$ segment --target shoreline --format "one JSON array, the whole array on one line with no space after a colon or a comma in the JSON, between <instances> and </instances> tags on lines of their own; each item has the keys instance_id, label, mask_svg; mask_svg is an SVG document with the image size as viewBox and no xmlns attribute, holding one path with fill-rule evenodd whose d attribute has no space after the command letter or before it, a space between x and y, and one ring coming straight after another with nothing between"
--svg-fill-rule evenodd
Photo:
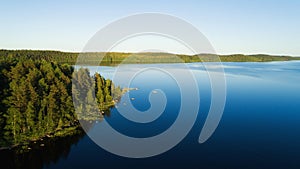
<instances>
[{"instance_id":1,"label":"shoreline","mask_svg":"<svg viewBox=\"0 0 300 169\"><path fill-rule=\"evenodd\" d=\"M82 127L81 126L79 122L78 126L73 126L67 127L61 130L58 130L54 132L50 133L48 133L38 138L33 139L24 141L20 143L11 145L3 146L0 147L0 151L11 150L18 148L30 150L31 149L28 145L43 141L47 139L56 138L61 138L69 136L76 134L76 132L77 131L83 131ZM71 132L75 132L75 133L69 133ZM41 143L41 147L43 146ZM59 133L62 132L64 133ZM24 146L26 147L23 147Z\"/></svg>"}]
</instances>

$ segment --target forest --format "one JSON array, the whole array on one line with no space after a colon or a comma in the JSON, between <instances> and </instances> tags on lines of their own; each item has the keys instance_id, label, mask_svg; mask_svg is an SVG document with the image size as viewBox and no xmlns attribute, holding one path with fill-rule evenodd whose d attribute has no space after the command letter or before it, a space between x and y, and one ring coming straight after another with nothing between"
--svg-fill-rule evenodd
<instances>
[{"instance_id":1,"label":"forest","mask_svg":"<svg viewBox=\"0 0 300 169\"><path fill-rule=\"evenodd\" d=\"M75 65L77 61L79 55L89 59L84 61L86 64L93 65L117 65L121 63L131 64L140 63L179 63L202 62L215 62L220 60L215 59L214 54L208 54L188 55L164 53L131 53L109 52L107 53L99 52L79 53L73 52L47 51L37 50L0 50L0 61L21 60L26 60L30 59L35 60L42 60L68 64ZM282 56L275 56L262 54L250 55L236 54L231 55L218 55L221 61L226 62L258 62L277 61L300 60L300 57ZM101 63L98 63L101 57L102 59Z\"/></svg>"},{"instance_id":2,"label":"forest","mask_svg":"<svg viewBox=\"0 0 300 169\"><path fill-rule=\"evenodd\" d=\"M175 55L167 53L118 53L114 52L106 53L76 53L53 51L25 50L0 50L0 81L1 85L0 92L0 147L22 144L32 140L37 140L46 136L63 136L71 133L80 126L78 120L84 120L89 121L103 118L103 116L109 114L109 108L115 105L116 102L126 90L115 86L111 80L105 79L98 73L91 75L88 69L80 68L75 70L74 66L77 62L78 54L90 59L83 62L92 65L99 65L96 61L103 57L102 61L100 65L116 65L122 63L162 63L199 62L203 61L212 62L216 61L212 54L188 55ZM275 61L299 60L300 58L287 56L253 55L242 55L221 55L219 56L222 61L256 62Z\"/></svg>"},{"instance_id":3,"label":"forest","mask_svg":"<svg viewBox=\"0 0 300 169\"><path fill-rule=\"evenodd\" d=\"M59 64L55 62L47 61L42 59L40 60L24 59L26 60L8 60L0 62L0 81L1 85L0 92L0 147L7 147L15 145L22 144L48 136L63 136L72 133L72 131L79 127L79 120L95 120L95 118L103 118L102 110L106 110L115 103L114 98L118 98L122 95L122 91L120 87L115 87L111 80L105 79L97 73L91 76L89 70L84 68L74 70L74 67L68 64Z\"/></svg>"}]
</instances>

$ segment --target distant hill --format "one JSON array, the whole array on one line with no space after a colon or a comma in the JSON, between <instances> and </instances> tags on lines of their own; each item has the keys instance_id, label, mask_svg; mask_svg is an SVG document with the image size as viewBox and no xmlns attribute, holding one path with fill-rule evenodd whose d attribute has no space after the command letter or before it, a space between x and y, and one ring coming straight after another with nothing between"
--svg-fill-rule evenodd
<instances>
[{"instance_id":1,"label":"distant hill","mask_svg":"<svg viewBox=\"0 0 300 169\"><path fill-rule=\"evenodd\" d=\"M47 51L49 50L6 50L2 49L0 52L0 60L26 60L30 59L35 60L39 60L54 61L58 63L76 64L77 59L79 55L82 55L81 59L81 63L84 63L94 65L98 65L101 57L103 58L100 65L116 65L122 63L130 64L141 63L139 64L148 63L180 63L203 62L215 62L220 60L214 58L215 54L208 54L188 55L165 53L153 53L149 52L145 53L131 53L111 52L107 53L101 52L79 53L75 52ZM278 56L262 54L250 55L236 54L231 55L218 55L222 62L258 62L279 61L300 60L300 57L282 56Z\"/></svg>"}]
</instances>

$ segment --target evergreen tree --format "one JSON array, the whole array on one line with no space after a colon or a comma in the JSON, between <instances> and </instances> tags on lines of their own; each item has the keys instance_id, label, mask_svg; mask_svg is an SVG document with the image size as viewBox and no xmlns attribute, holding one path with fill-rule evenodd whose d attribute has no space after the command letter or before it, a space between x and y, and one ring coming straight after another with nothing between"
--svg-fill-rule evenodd
<instances>
[{"instance_id":1,"label":"evergreen tree","mask_svg":"<svg viewBox=\"0 0 300 169\"><path fill-rule=\"evenodd\" d=\"M36 61L25 59L21 61L10 61L0 62L0 82L4 83L0 89L0 96L1 100L0 105L0 130L1 142L6 141L9 145L18 144L29 140L41 138L48 134L56 133L57 130L63 130L67 127L78 126L78 119L85 120L94 120L99 119L102 115L99 111L99 107L102 111L112 105L112 90L116 90L113 84L110 80L106 80L97 73L92 78L88 69L82 68L76 71L72 66L66 65L62 65L52 62L48 62L44 60ZM74 107L79 113L76 114ZM75 108L73 102L76 103Z\"/></svg>"}]
</instances>

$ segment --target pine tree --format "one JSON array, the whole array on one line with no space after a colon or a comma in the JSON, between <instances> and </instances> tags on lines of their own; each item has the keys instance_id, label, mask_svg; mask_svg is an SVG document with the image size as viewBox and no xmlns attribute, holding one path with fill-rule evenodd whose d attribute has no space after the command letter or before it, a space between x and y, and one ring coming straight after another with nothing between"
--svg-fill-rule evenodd
<instances>
[{"instance_id":1,"label":"pine tree","mask_svg":"<svg viewBox=\"0 0 300 169\"><path fill-rule=\"evenodd\" d=\"M22 127L21 124L22 123L21 118L21 112L17 109L19 108L9 108L7 112L7 115L5 115L6 119L5 133L4 134L8 141L12 141L12 144L14 144L18 143L20 139L21 127ZM13 140L9 139L12 137Z\"/></svg>"},{"instance_id":2,"label":"pine tree","mask_svg":"<svg viewBox=\"0 0 300 169\"><path fill-rule=\"evenodd\" d=\"M35 116L35 109L33 104L30 100L27 106L27 108L25 112L26 128L27 126L27 133L32 134L30 133L34 133L36 128L35 129L35 124L34 120Z\"/></svg>"},{"instance_id":3,"label":"pine tree","mask_svg":"<svg viewBox=\"0 0 300 169\"><path fill-rule=\"evenodd\" d=\"M119 91L120 88L115 88L111 80L106 80L96 72L95 76L91 77L89 70L82 68L75 71L73 67L68 65L62 65L44 60L40 61L33 61L27 58L23 58L20 53L21 61L6 61L3 65L0 61L0 82L5 84L0 86L0 97L1 101L0 106L0 138L2 142L3 138L10 144L17 144L28 140L40 138L50 133L54 133L58 130L62 130L66 127L79 125L77 119L88 120L94 120L103 115L99 112L99 107L102 110L108 106L113 100L112 95L115 91ZM77 111L75 112L75 107Z\"/></svg>"}]
</instances>

